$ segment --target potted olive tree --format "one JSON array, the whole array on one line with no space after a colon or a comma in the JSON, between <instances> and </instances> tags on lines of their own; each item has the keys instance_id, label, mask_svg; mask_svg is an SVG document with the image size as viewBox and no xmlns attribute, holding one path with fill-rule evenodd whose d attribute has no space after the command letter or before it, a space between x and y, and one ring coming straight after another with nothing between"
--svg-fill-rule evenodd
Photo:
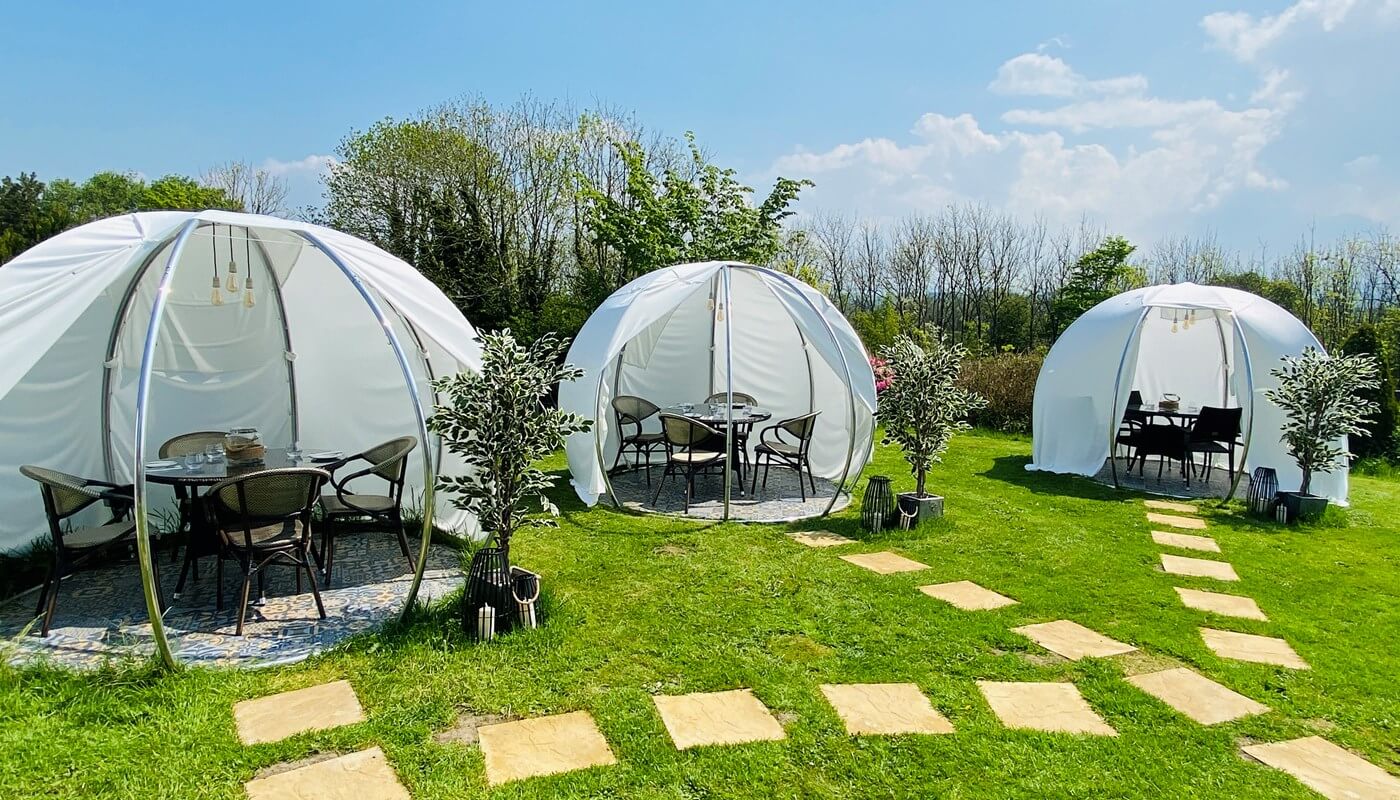
<instances>
[{"instance_id":1,"label":"potted olive tree","mask_svg":"<svg viewBox=\"0 0 1400 800\"><path fill-rule=\"evenodd\" d=\"M883 429L883 442L899 444L916 480L916 492L899 494L900 510L914 517L914 524L942 515L943 497L926 492L926 474L933 464L940 462L954 433L969 428L966 416L987 403L983 397L956 384L967 350L935 334L926 346L921 346L907 336L901 336L879 353L892 375L880 395L877 417Z\"/></svg>"},{"instance_id":2,"label":"potted olive tree","mask_svg":"<svg viewBox=\"0 0 1400 800\"><path fill-rule=\"evenodd\" d=\"M1284 356L1281 366L1270 372L1278 381L1278 387L1265 390L1264 395L1283 411L1286 416L1280 437L1303 474L1299 491L1279 493L1290 521L1313 519L1323 514L1329 499L1310 494L1312 476L1317 472L1327 473L1347 465L1352 453L1337 444L1342 437L1364 433L1368 417L1376 411L1375 403L1363 395L1364 390L1374 390L1378 382L1378 364L1373 356L1364 354L1330 357L1316 348L1306 348L1300 356Z\"/></svg>"},{"instance_id":3,"label":"potted olive tree","mask_svg":"<svg viewBox=\"0 0 1400 800\"><path fill-rule=\"evenodd\" d=\"M483 639L533 621L533 599L538 593L538 576L510 564L511 536L523 526L553 526L559 511L545 493L556 481L537 467L538 461L558 449L569 434L590 430L593 421L547 406L545 400L559 383L580 378L584 371L564 362L568 341L549 333L529 345L518 342L508 330L481 335L482 367L479 373L464 372L438 380L434 386L446 401L435 409L429 426L441 436L446 447L466 464L465 474L439 477L438 488L452 494L454 505L475 515L488 538L485 546L474 555L464 604L464 624Z\"/></svg>"}]
</instances>

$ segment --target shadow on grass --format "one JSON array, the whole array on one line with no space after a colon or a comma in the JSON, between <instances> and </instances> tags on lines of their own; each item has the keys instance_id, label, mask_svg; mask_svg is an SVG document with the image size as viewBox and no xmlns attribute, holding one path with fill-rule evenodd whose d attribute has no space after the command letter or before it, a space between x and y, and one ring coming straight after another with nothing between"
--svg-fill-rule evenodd
<instances>
[{"instance_id":1,"label":"shadow on grass","mask_svg":"<svg viewBox=\"0 0 1400 800\"><path fill-rule=\"evenodd\" d=\"M1021 487L1031 492L1113 502L1137 499L1146 496L1141 492L1127 488L1117 489L1081 476L1026 470L1025 466L1031 461L1028 457L1016 455L995 458L992 468L982 473L984 477Z\"/></svg>"}]
</instances>

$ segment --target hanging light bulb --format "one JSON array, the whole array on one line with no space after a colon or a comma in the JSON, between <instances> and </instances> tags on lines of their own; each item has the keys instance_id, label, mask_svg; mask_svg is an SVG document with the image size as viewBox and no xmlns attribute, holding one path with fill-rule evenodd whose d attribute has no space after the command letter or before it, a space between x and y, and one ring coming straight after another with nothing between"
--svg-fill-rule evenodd
<instances>
[{"instance_id":1,"label":"hanging light bulb","mask_svg":"<svg viewBox=\"0 0 1400 800\"><path fill-rule=\"evenodd\" d=\"M724 305L721 303L718 307L716 315L716 322L725 322L725 314Z\"/></svg>"},{"instance_id":2,"label":"hanging light bulb","mask_svg":"<svg viewBox=\"0 0 1400 800\"><path fill-rule=\"evenodd\" d=\"M226 287L227 291L236 293L239 289L238 270L234 255L232 235L232 226L229 226L228 233L228 238L230 254L228 265L228 274Z\"/></svg>"},{"instance_id":3,"label":"hanging light bulb","mask_svg":"<svg viewBox=\"0 0 1400 800\"><path fill-rule=\"evenodd\" d=\"M218 272L217 241L217 226L214 226L211 241L212 288L210 299L211 305L216 306L223 306L222 287Z\"/></svg>"},{"instance_id":4,"label":"hanging light bulb","mask_svg":"<svg viewBox=\"0 0 1400 800\"><path fill-rule=\"evenodd\" d=\"M1178 332L1178 317L1177 312L1173 311L1173 317L1172 315L1173 323L1170 332L1174 334Z\"/></svg>"},{"instance_id":5,"label":"hanging light bulb","mask_svg":"<svg viewBox=\"0 0 1400 800\"><path fill-rule=\"evenodd\" d=\"M249 228L245 228L245 263L247 266L247 276L245 280L245 291L243 301L243 307L249 309L253 308L255 304L253 278L250 247L251 235Z\"/></svg>"},{"instance_id":6,"label":"hanging light bulb","mask_svg":"<svg viewBox=\"0 0 1400 800\"><path fill-rule=\"evenodd\" d=\"M711 312L715 312L715 301L713 297L709 297L707 300L707 311Z\"/></svg>"}]
</instances>

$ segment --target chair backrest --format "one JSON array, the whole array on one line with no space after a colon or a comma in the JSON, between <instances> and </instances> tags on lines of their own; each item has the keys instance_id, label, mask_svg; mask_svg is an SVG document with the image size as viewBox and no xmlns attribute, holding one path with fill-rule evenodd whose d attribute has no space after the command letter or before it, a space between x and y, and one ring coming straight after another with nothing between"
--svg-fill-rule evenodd
<instances>
[{"instance_id":1,"label":"chair backrest","mask_svg":"<svg viewBox=\"0 0 1400 800\"><path fill-rule=\"evenodd\" d=\"M757 401L754 396L746 393L736 391L732 393L734 403L754 406L758 405ZM729 393L724 392L717 392L709 396L705 401L707 404L714 403L723 403L728 402Z\"/></svg>"},{"instance_id":2,"label":"chair backrest","mask_svg":"<svg viewBox=\"0 0 1400 800\"><path fill-rule=\"evenodd\" d=\"M160 446L158 453L161 458L177 458L196 453L203 453L209 444L223 443L226 433L219 431L199 431L179 435L167 441Z\"/></svg>"},{"instance_id":3,"label":"chair backrest","mask_svg":"<svg viewBox=\"0 0 1400 800\"><path fill-rule=\"evenodd\" d=\"M640 433L643 421L658 413L659 407L655 404L640 397L628 395L620 395L610 401L617 419L618 426L629 425L635 425Z\"/></svg>"},{"instance_id":4,"label":"chair backrest","mask_svg":"<svg viewBox=\"0 0 1400 800\"><path fill-rule=\"evenodd\" d=\"M1196 441L1232 441L1239 435L1242 418L1242 408L1226 408L1202 406L1191 430L1191 438Z\"/></svg>"},{"instance_id":5,"label":"chair backrest","mask_svg":"<svg viewBox=\"0 0 1400 800\"><path fill-rule=\"evenodd\" d=\"M1129 395L1128 406L1130 407L1143 405L1143 400L1141 392L1138 390L1131 390Z\"/></svg>"},{"instance_id":6,"label":"chair backrest","mask_svg":"<svg viewBox=\"0 0 1400 800\"><path fill-rule=\"evenodd\" d=\"M320 496L321 487L330 480L330 474L321 468L295 467L255 471L222 481L209 489L206 498L220 526L227 530L243 530L250 545L253 529L281 522L289 522L299 517L304 521L302 537L309 537L311 512Z\"/></svg>"},{"instance_id":7,"label":"chair backrest","mask_svg":"<svg viewBox=\"0 0 1400 800\"><path fill-rule=\"evenodd\" d=\"M76 513L101 499L101 492L88 486L88 480L58 471L31 465L20 466L20 472L25 476L40 483L47 514L51 517L51 521L56 522Z\"/></svg>"},{"instance_id":8,"label":"chair backrest","mask_svg":"<svg viewBox=\"0 0 1400 800\"><path fill-rule=\"evenodd\" d=\"M822 412L818 411L792 418L782 420L776 425L795 437L802 445L804 449L811 439L815 428L816 418Z\"/></svg>"},{"instance_id":9,"label":"chair backrest","mask_svg":"<svg viewBox=\"0 0 1400 800\"><path fill-rule=\"evenodd\" d=\"M1145 425L1138 431L1135 448L1137 455L1157 455L1180 459L1184 457L1188 432L1185 428L1175 425L1158 423Z\"/></svg>"},{"instance_id":10,"label":"chair backrest","mask_svg":"<svg viewBox=\"0 0 1400 800\"><path fill-rule=\"evenodd\" d=\"M661 413L660 419L667 446L688 448L711 437L720 435L717 430L699 421L683 416Z\"/></svg>"},{"instance_id":11,"label":"chair backrest","mask_svg":"<svg viewBox=\"0 0 1400 800\"><path fill-rule=\"evenodd\" d=\"M407 457L417 445L418 441L415 437L406 436L393 439L365 450L358 456L372 464L368 471L385 479L397 489L403 484L407 467Z\"/></svg>"}]
</instances>

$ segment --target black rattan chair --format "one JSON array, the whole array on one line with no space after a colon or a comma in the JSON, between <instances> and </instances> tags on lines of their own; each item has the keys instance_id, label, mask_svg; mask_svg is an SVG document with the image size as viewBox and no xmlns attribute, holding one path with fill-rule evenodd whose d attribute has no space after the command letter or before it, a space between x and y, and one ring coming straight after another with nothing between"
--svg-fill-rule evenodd
<instances>
[{"instance_id":1,"label":"black rattan chair","mask_svg":"<svg viewBox=\"0 0 1400 800\"><path fill-rule=\"evenodd\" d=\"M400 437L368 449L352 458L349 463L362 460L370 465L342 478L333 478L334 493L320 497L323 515L321 551L325 585L330 587L336 537L340 532L339 523L345 519L365 518L390 526L394 531L403 554L409 562L410 570L416 572L416 562L409 547L402 521L402 499L409 453L418 445L415 437ZM348 487L349 482L362 478L380 478L388 484L385 495L351 492Z\"/></svg>"},{"instance_id":2,"label":"black rattan chair","mask_svg":"<svg viewBox=\"0 0 1400 800\"><path fill-rule=\"evenodd\" d=\"M26 465L19 468L23 475L39 483L49 525L52 547L52 559L35 611L36 616L42 615L41 635L47 636L53 620L62 579L90 557L121 547L132 547L135 543L135 522L130 518L134 500L132 487L79 477L36 466ZM65 520L99 502L104 502L112 512L111 520L101 525L64 528ZM157 563L154 556L151 560L160 606L164 608Z\"/></svg>"},{"instance_id":3,"label":"black rattan chair","mask_svg":"<svg viewBox=\"0 0 1400 800\"><path fill-rule=\"evenodd\" d=\"M694 475L715 468L725 469L727 465L727 453L706 449L715 441L723 442L723 434L708 425L687 417L663 413L659 415L662 426L667 459L665 470L659 481L653 500L655 506L668 477L679 472L683 474L686 482L684 494L686 514L694 489Z\"/></svg>"},{"instance_id":4,"label":"black rattan chair","mask_svg":"<svg viewBox=\"0 0 1400 800\"><path fill-rule=\"evenodd\" d=\"M1142 410L1142 397L1139 390L1131 390L1129 397L1128 404L1115 437L1115 446L1121 445L1127 448L1128 459L1127 468L1131 470L1136 457L1136 445L1140 429L1149 422L1147 413Z\"/></svg>"},{"instance_id":5,"label":"black rattan chair","mask_svg":"<svg viewBox=\"0 0 1400 800\"><path fill-rule=\"evenodd\" d=\"M803 481L804 469L814 494L816 490L809 462L809 453L817 416L822 412L813 412L800 416L783 420L760 431L759 443L755 448L755 462L753 466L753 484L756 492L759 466L763 468L765 489L770 466L776 460L779 464L796 470L802 498L806 502L806 485ZM785 441L783 437L784 432L795 438L794 442Z\"/></svg>"},{"instance_id":6,"label":"black rattan chair","mask_svg":"<svg viewBox=\"0 0 1400 800\"><path fill-rule=\"evenodd\" d=\"M288 563L297 571L297 592L301 593L301 574L306 573L320 619L326 619L326 615L312 567L311 523L313 511L323 485L331 479L329 473L322 469L298 467L255 471L215 484L205 496L218 528L221 547L218 560L216 610L223 611L223 565L226 558L237 558L243 574L237 622L236 635L242 635L253 576L257 576L261 595L264 569L276 560Z\"/></svg>"},{"instance_id":7,"label":"black rattan chair","mask_svg":"<svg viewBox=\"0 0 1400 800\"><path fill-rule=\"evenodd\" d=\"M1242 409L1203 406L1190 430L1186 446L1193 459L1196 452L1204 455L1203 469L1205 478L1209 480L1213 467L1213 456L1217 454L1227 454L1230 475L1233 476L1235 468L1235 448L1242 445L1238 440L1240 433L1242 417Z\"/></svg>"},{"instance_id":8,"label":"black rattan chair","mask_svg":"<svg viewBox=\"0 0 1400 800\"><path fill-rule=\"evenodd\" d=\"M620 395L612 400L615 422L620 438L618 453L610 472L616 470L627 452L631 451L641 463L645 464L647 485L650 485L651 455L653 451L661 451L665 449L664 434L660 432L644 432L642 423L659 412L659 407L643 398L629 395ZM629 433L625 430L630 426L635 427L635 432Z\"/></svg>"},{"instance_id":9,"label":"black rattan chair","mask_svg":"<svg viewBox=\"0 0 1400 800\"><path fill-rule=\"evenodd\" d=\"M1148 424L1142 426L1137 433L1135 448L1136 457L1139 462L1139 475L1144 473L1146 460L1150 456L1158 456L1158 479L1161 479L1164 464L1167 459L1181 462L1181 474L1189 488L1191 479L1190 454L1187 448L1187 429L1172 424Z\"/></svg>"},{"instance_id":10,"label":"black rattan chair","mask_svg":"<svg viewBox=\"0 0 1400 800\"><path fill-rule=\"evenodd\" d=\"M174 593L177 598L183 592L187 576L191 574L198 581L198 558L217 554L217 542L210 535L206 520L201 518L202 511L198 498L191 494L184 484L175 484L174 489L180 516L178 533L183 533L185 540L185 556ZM222 444L226 434L219 431L197 431L173 437L161 445L158 451L160 459L178 459L191 454L204 452L210 444ZM179 557L178 538L171 550L172 562Z\"/></svg>"}]
</instances>

